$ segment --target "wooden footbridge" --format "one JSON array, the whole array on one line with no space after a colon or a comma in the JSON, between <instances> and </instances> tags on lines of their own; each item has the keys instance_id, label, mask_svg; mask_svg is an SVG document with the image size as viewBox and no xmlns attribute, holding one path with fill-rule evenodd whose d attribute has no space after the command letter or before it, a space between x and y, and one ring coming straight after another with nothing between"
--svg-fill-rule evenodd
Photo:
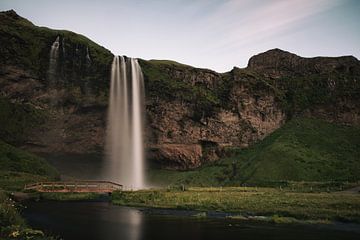
<instances>
[{"instance_id":1,"label":"wooden footbridge","mask_svg":"<svg viewBox=\"0 0 360 240\"><path fill-rule=\"evenodd\" d=\"M41 182L30 184L25 185L24 190L34 190L40 192L84 192L105 193L110 193L116 190L121 190L124 186L110 181L56 181L54 182Z\"/></svg>"}]
</instances>

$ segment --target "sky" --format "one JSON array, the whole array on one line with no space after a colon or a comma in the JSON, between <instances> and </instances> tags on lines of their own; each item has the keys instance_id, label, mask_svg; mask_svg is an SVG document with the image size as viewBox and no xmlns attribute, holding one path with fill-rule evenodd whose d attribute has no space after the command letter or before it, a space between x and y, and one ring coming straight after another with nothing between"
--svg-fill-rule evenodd
<instances>
[{"instance_id":1,"label":"sky","mask_svg":"<svg viewBox=\"0 0 360 240\"><path fill-rule=\"evenodd\" d=\"M213 69L219 72L230 71L234 66L245 67L250 57L254 55L274 48L278 48L289 51L304 57L352 55L360 59L360 0L60 0L0 0L0 11L14 9L17 13L37 25L58 29L70 30L84 35L108 49L114 54L147 59L169 59L197 67Z\"/></svg>"}]
</instances>

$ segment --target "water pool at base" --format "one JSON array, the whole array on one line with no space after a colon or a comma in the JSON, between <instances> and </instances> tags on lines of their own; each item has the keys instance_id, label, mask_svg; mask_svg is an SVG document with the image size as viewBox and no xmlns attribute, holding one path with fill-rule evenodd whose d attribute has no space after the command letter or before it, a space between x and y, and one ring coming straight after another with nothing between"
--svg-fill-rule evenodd
<instances>
[{"instance_id":1,"label":"water pool at base","mask_svg":"<svg viewBox=\"0 0 360 240\"><path fill-rule=\"evenodd\" d=\"M151 239L158 240L162 239L177 240L181 240L204 239L209 240L236 239L243 240L250 239L254 240L261 239L299 239L303 240L314 239L314 240L325 239L329 240L334 239L360 239L360 232L355 228L350 225L338 226L312 225L292 225L261 223L252 223L221 218L199 218L187 216L186 212L176 212L170 211L166 214L153 212L143 211L135 208L131 208L113 205L108 202L61 202L49 201L47 202L29 202L23 212L23 216L33 228L41 229L48 233L61 237L66 240L77 240L81 239L94 240L134 240Z\"/></svg>"}]
</instances>

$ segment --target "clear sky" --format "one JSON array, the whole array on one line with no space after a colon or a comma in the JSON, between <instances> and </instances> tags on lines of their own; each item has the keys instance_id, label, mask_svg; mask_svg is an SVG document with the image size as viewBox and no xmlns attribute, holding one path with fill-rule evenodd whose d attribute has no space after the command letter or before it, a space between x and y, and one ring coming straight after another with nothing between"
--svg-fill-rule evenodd
<instances>
[{"instance_id":1,"label":"clear sky","mask_svg":"<svg viewBox=\"0 0 360 240\"><path fill-rule=\"evenodd\" d=\"M229 71L234 66L245 67L250 57L255 54L274 48L280 48L305 57L351 55L360 58L360 0L55 0L0 0L0 10L6 10L13 9L20 15L28 19L37 25L58 29L65 29L83 34L99 44L109 49L115 54L148 59L170 59L198 67L208 68L221 72Z\"/></svg>"}]
</instances>

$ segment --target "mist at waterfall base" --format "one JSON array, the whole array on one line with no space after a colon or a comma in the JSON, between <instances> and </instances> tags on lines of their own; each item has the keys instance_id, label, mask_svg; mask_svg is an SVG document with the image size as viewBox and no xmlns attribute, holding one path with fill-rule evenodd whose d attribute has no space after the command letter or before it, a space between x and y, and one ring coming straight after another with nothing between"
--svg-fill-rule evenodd
<instances>
[{"instance_id":1,"label":"mist at waterfall base","mask_svg":"<svg viewBox=\"0 0 360 240\"><path fill-rule=\"evenodd\" d=\"M145 187L144 178L144 157L143 136L144 122L143 118L144 90L143 76L139 65L137 59L129 58L121 56L115 56L112 62L108 114L106 145L105 149L106 157L104 164L103 178L122 184L125 188L140 189Z\"/></svg>"}]
</instances>

